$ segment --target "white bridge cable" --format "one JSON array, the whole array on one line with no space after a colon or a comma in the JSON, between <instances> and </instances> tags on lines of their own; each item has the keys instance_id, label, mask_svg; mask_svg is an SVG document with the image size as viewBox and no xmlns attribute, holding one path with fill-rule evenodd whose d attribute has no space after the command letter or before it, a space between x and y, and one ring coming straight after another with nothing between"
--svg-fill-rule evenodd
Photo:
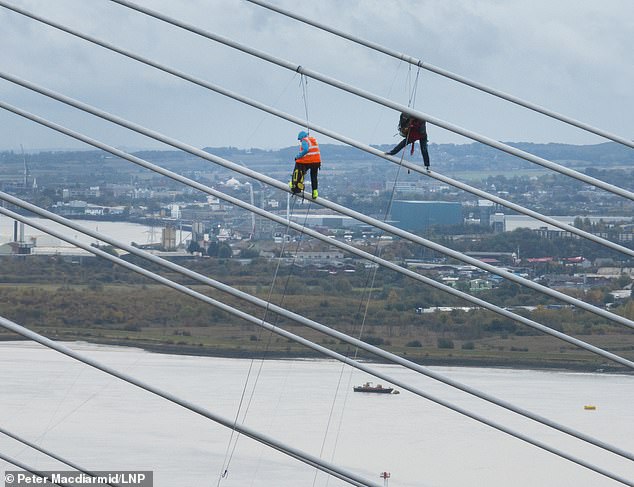
<instances>
[{"instance_id":1,"label":"white bridge cable","mask_svg":"<svg viewBox=\"0 0 634 487\"><path fill-rule=\"evenodd\" d=\"M447 78L523 107L529 109L578 128L634 149L634 142L623 137L574 119L541 106L467 78L408 55L394 50L379 44L348 33L307 17L271 4L262 0L245 0L247 1L322 30L397 59Z\"/></svg>"},{"instance_id":2,"label":"white bridge cable","mask_svg":"<svg viewBox=\"0 0 634 487\"><path fill-rule=\"evenodd\" d=\"M415 172L427 176L503 206L556 227L627 255L634 257L634 250L544 215L469 185L436 172L429 172L422 169L417 165L394 156L390 156L368 145L342 135L323 127L310 123L310 129L351 146L384 159ZM0 0L0 5L4 7L47 25L157 69L255 108L307 128L309 123L307 119L302 119L226 89L207 81L192 76L101 40L42 17L26 10L7 4L4 0Z\"/></svg>"},{"instance_id":3,"label":"white bridge cable","mask_svg":"<svg viewBox=\"0 0 634 487\"><path fill-rule=\"evenodd\" d=\"M83 243L21 215L0 207L0 213L16 219L110 261L190 296L273 332L279 335L297 342L327 356L391 383L442 406L558 456L624 484L634 487L634 482L564 452L491 420L441 399L378 370L289 332L261 319L246 313L161 276L88 244ZM51 341L0 316L0 325L46 346ZM62 350L65 346L52 342L61 347L58 351L106 372L112 373L95 365L96 361L92 360L89 364L76 356L80 354L71 355ZM225 423L213 420L244 434L234 421L229 420ZM162 393L161 396L178 404L183 405ZM139 386L157 394L145 385ZM124 378L128 382L139 385L140 381L133 382ZM124 374L118 375L112 374L122 379Z\"/></svg>"},{"instance_id":4,"label":"white bridge cable","mask_svg":"<svg viewBox=\"0 0 634 487\"><path fill-rule=\"evenodd\" d=\"M506 279L590 312L596 315L625 326L634 329L634 321L618 315L517 275L505 270L491 265L411 233L335 203L323 198L318 198L315 203L380 229L458 260L500 276ZM275 179L159 133L96 108L14 76L0 71L0 78L7 80L48 97L53 98L64 103L174 147L252 178L286 192L290 192L288 185ZM5 103L3 107L10 109Z\"/></svg>"},{"instance_id":5,"label":"white bridge cable","mask_svg":"<svg viewBox=\"0 0 634 487\"><path fill-rule=\"evenodd\" d=\"M15 434L0 426L0 433L41 453L51 458L93 478L97 478L98 475L80 466L69 460L65 459L51 451L39 446L38 445ZM113 487L121 487L117 484L108 483L104 484Z\"/></svg>"},{"instance_id":6,"label":"white bridge cable","mask_svg":"<svg viewBox=\"0 0 634 487\"><path fill-rule=\"evenodd\" d=\"M108 0L209 39L215 41L266 61L315 79L329 85L416 118L424 120L432 124L507 153L537 164L609 192L634 201L634 192L613 185L521 150L488 137L419 111L330 77L320 73L237 42L225 37L205 30L161 13L126 0Z\"/></svg>"},{"instance_id":7,"label":"white bridge cable","mask_svg":"<svg viewBox=\"0 0 634 487\"><path fill-rule=\"evenodd\" d=\"M122 372L80 353L64 345L49 339L20 325L0 316L0 326L51 349L55 350L67 356L124 381L152 393L228 428L236 430L241 434L330 474L340 479L357 486L381 487L374 482L363 478L348 470L318 458L257 431L247 426L235 424L233 420L225 418L214 413L209 410L136 378L129 374ZM203 300L230 313L238 315L248 321L262 324L262 320L232 308L222 303L132 264L89 245L73 241L73 244L90 252L110 260L130 269L135 268L137 272L198 299ZM70 239L60 233L29 221L28 224L66 241ZM0 208L0 213L5 214L11 210ZM28 220L15 212L13 216Z\"/></svg>"},{"instance_id":8,"label":"white bridge cable","mask_svg":"<svg viewBox=\"0 0 634 487\"><path fill-rule=\"evenodd\" d=\"M36 476L42 479L46 478L46 473L39 471L32 467L18 460L8 456L0 452L0 460L4 461ZM58 483L56 482L51 485L56 485L62 487L74 487L64 483ZM5 485L9 485L9 483L5 481Z\"/></svg>"},{"instance_id":9,"label":"white bridge cable","mask_svg":"<svg viewBox=\"0 0 634 487\"><path fill-rule=\"evenodd\" d=\"M244 292L139 249L87 228L44 209L13 196L0 192L0 199L96 239L127 251L137 256L244 300L250 303L295 321L303 325L337 339L355 346L395 364L400 365L450 386L553 428L589 442L634 461L634 454L611 446L594 439L586 438L583 434L446 377L427 368L326 326ZM604 357L630 367L632 363L622 358L528 319L419 274L344 243L333 240L313 230L306 228L232 197L131 155L85 136L30 115L28 118L118 156L144 167L217 197L279 223L316 238L373 262L436 288L506 317L522 323ZM5 108L4 103L0 102L0 107Z\"/></svg>"}]
</instances>

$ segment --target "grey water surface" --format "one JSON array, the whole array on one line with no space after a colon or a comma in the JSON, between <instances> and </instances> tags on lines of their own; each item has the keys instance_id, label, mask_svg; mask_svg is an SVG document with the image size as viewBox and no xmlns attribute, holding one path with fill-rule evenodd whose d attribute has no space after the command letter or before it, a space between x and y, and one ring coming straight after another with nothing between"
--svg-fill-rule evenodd
<instances>
[{"instance_id":1,"label":"grey water surface","mask_svg":"<svg viewBox=\"0 0 634 487\"><path fill-rule=\"evenodd\" d=\"M389 486L488 487L530 487L543 486L612 487L620 484L403 390L393 395L353 393L352 387L366 381L387 384L336 362L315 360L251 360L154 354L131 348L69 343L71 347L91 357L233 420L240 409L240 421L259 431L315 455L319 455L382 485L381 472L390 471ZM154 470L155 487L222 486L335 486L348 485L244 437L239 439L234 451L230 430L171 403L33 343L20 341L0 343L0 415L2 427L92 470ZM626 450L634 452L634 377L630 375L501 369L433 367L436 371ZM397 366L375 365L377 369L526 434L634 481L634 462L603 451ZM66 470L63 466L0 434L0 452L43 470ZM14 469L0 460L0 470ZM219 481L219 475L226 467L227 475Z\"/></svg>"}]
</instances>

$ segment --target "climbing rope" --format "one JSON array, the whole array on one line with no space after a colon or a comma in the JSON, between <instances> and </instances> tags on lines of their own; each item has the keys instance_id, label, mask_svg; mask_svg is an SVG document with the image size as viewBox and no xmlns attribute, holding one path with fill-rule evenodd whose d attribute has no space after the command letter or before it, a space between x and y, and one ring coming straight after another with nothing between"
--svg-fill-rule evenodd
<instances>
[{"instance_id":1,"label":"climbing rope","mask_svg":"<svg viewBox=\"0 0 634 487\"><path fill-rule=\"evenodd\" d=\"M373 271L368 274L364 288L359 302L358 315L363 307L363 314L357 339L362 339L369 310L369 306L372 298L372 290L375 284L378 267L374 267ZM327 423L326 430L322 442L320 452L320 458L322 457L326 442L328 433L336 404L337 394L339 390L345 370L345 364L342 364L339 377ZM387 221L396 191L396 189L406 151L406 146L401 152L401 156L389 199L385 211L383 221ZM348 377L347 385L345 391L343 407L337 428L331 458L333 458L336 450L342 426L345 409L352 379L352 370ZM408 107L412 107L415 102L419 78L420 68L418 70L412 87L411 80L411 65L408 70L407 85L409 96L408 103ZM380 237L386 232L382 231L377 241L373 255L380 257L381 251L380 244L381 240ZM356 360L358 355L358 347L355 347L353 353L353 359ZM312 487L315 486L318 473L315 469ZM348 345L345 356L349 358L351 351L351 347ZM327 478L326 485L328 484L330 477ZM354 329L350 335L355 334ZM367 300L364 298L367 293Z\"/></svg>"},{"instance_id":2,"label":"climbing rope","mask_svg":"<svg viewBox=\"0 0 634 487\"><path fill-rule=\"evenodd\" d=\"M364 288L359 303L357 314L364 308L363 314L357 338L362 340L372 295L372 290L375 283L378 267L374 267L373 271L368 274ZM335 454L343 423L345 408L350 393L352 378L352 371L351 369L348 379L344 397L342 410L335 435L331 457L333 460ZM384 215L383 221L386 221L390 212L397 185L399 178L405 151L403 150L389 200ZM336 394L342 381L343 375L345 371L345 364L342 364L336 392L331 408L328 420L328 426L324 435L320 452L320 459L322 455L325 445L329 425L334 411L336 400ZM377 241L373 255L379 258L381 253L380 242L380 237L384 232L382 231ZM353 360L356 360L358 355L358 347L355 347L353 353ZM344 355L349 358L351 352L351 348L349 344ZM312 487L314 487L318 473L316 469L314 476ZM330 476L326 480L326 486L329 484ZM352 330L350 335L354 335L356 331ZM367 293L367 300L363 299Z\"/></svg>"},{"instance_id":3,"label":"climbing rope","mask_svg":"<svg viewBox=\"0 0 634 487\"><path fill-rule=\"evenodd\" d=\"M389 99L398 78L401 67L403 62L401 61L397 66L394 76L390 84L385 97ZM370 133L369 140L375 140L378 129L383 120L384 113L387 110L381 110L375 124L373 129Z\"/></svg>"},{"instance_id":4,"label":"climbing rope","mask_svg":"<svg viewBox=\"0 0 634 487\"><path fill-rule=\"evenodd\" d=\"M240 435L236 433L235 426L238 424L255 362L255 358L251 360L234 420L232 431L229 439L217 485L228 475L230 464L236 449ZM289 219L283 239L280 255L269 290L267 302L263 315L262 322L266 321L269 307L284 253L287 237L289 234L290 223L295 207L296 200L294 197L289 213ZM260 365L254 379L250 395L243 413L241 422L244 423L254 396L261 373L263 367L264 359L270 347L272 336L272 331L269 335L260 360ZM302 97L305 111L306 131L309 132L309 123L307 89L308 79L300 72L300 83L302 90ZM280 306L283 304L292 274L293 265L288 275L281 298ZM301 237L298 241L293 258L293 263L295 262L301 243ZM261 342L263 329L260 327L257 337L257 343ZM303 227L305 227L310 209L310 202L305 217ZM276 326L280 317L276 314L274 325ZM296 73L300 71L301 66L297 69Z\"/></svg>"},{"instance_id":5,"label":"climbing rope","mask_svg":"<svg viewBox=\"0 0 634 487\"><path fill-rule=\"evenodd\" d=\"M251 132L244 140L245 147L249 147L251 141L257 132L259 132L260 128L264 122L268 118L265 113L258 121L258 122L254 128ZM278 106L280 101L286 94L291 83L296 79L297 73L295 73L292 77L286 84L275 99L271 106Z\"/></svg>"},{"instance_id":6,"label":"climbing rope","mask_svg":"<svg viewBox=\"0 0 634 487\"><path fill-rule=\"evenodd\" d=\"M420 72L420 65L417 70L413 85L414 86L408 86L408 91L410 94L407 105L410 109L415 107L415 103L417 91ZM408 84L411 82L411 64L408 71Z\"/></svg>"},{"instance_id":7,"label":"climbing rope","mask_svg":"<svg viewBox=\"0 0 634 487\"><path fill-rule=\"evenodd\" d=\"M309 120L308 106L307 91L308 78L304 74L300 74L300 83L302 90L302 96L304 105L306 125L306 132L310 133Z\"/></svg>"},{"instance_id":8,"label":"climbing rope","mask_svg":"<svg viewBox=\"0 0 634 487\"><path fill-rule=\"evenodd\" d=\"M289 267L290 271L285 282L279 306L282 306L285 300L289 286L290 281L293 276L293 270L297 259L297 255L301 247L301 232L300 234L300 238L298 238L296 247ZM249 407L253 398L254 398L257 380L259 378L263 368L265 354L268 351L273 335L272 331L269 336L256 378L247 407ZM286 384L293 363L291 360L289 367L285 368L286 373L283 379L282 387L279 388L280 392L278 396L277 404L273 411L278 411L282 396L282 392L286 390L285 384ZM251 486L256 477L260 467L262 458L262 454L260 454L252 480ZM309 200L309 205L303 220L302 229L306 226L311 207L311 203ZM272 324L277 327L280 317L276 313L274 322ZM273 423L273 417L271 417L271 426ZM247 418L245 413L245 417L243 420Z\"/></svg>"},{"instance_id":9,"label":"climbing rope","mask_svg":"<svg viewBox=\"0 0 634 487\"><path fill-rule=\"evenodd\" d=\"M369 288L367 287L368 281L366 281L366 286L362 294L362 299L366 292L368 297L366 303L360 330L359 337L357 338L361 339L365 324L371 298L371 292L374 286L376 276L378 267L374 267ZM391 192L384 215L383 222L387 221L396 191L396 189L406 151L405 148L403 148L398 166L397 173L395 177ZM409 87L410 96L408 102L408 107L412 107L415 101L420 70L419 66L416 76L413 87ZM380 238L385 232L382 230L376 245L374 255L380 257L381 250L380 247ZM408 71L408 84L411 78L411 65ZM356 360L358 351L358 347L355 348L354 357Z\"/></svg>"},{"instance_id":10,"label":"climbing rope","mask_svg":"<svg viewBox=\"0 0 634 487\"><path fill-rule=\"evenodd\" d=\"M249 410L252 403L262 370L265 358L271 344L273 333L270 332L265 346L259 360L260 363L254 379L249 397L243 410L242 406L244 402L256 359L251 359L244 385L234 420L234 426L232 429L222 466L217 485L219 486L222 480L228 476L229 471L229 467L236 450L240 434L236 433L235 426L239 423L244 424ZM296 201L293 197L289 213L289 219L282 241L279 257L269 289L267 302L262 319L263 324L266 321L275 286L284 254L287 240L290 233L290 222L294 213ZM294 251L289 273L285 283L281 299L279 306L282 306L288 289L294 266L301 243L301 239L298 239L297 245ZM263 327L258 330L257 340L258 345L261 341L262 337ZM305 227L308 218L310 207L310 203L304 219L303 227ZM275 315L275 320L273 325L277 326L279 319L279 315ZM240 414L242 411L242 418L240 421ZM256 344L256 353L259 346Z\"/></svg>"}]
</instances>

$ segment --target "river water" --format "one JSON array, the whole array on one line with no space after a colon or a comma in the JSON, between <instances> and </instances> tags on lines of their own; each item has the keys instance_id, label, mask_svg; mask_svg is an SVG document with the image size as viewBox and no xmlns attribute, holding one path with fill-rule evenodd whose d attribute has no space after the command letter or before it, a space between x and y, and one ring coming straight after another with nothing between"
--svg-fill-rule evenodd
<instances>
[{"instance_id":1,"label":"river water","mask_svg":"<svg viewBox=\"0 0 634 487\"><path fill-rule=\"evenodd\" d=\"M71 348L230 419L235 417L249 369L253 364L250 385L261 370L244 424L312 454L319 455L323 444L323 457L381 484L380 471L391 472L390 487L463 487L467 486L512 487L558 486L601 487L623 485L405 391L395 396L352 393L352 386L373 378L332 361L258 361L154 354L131 348L72 343ZM0 410L3 427L85 467L96 470L154 470L156 487L217 486L230 438L229 430L167 401L30 342L0 342ZM434 367L436 371L628 451L634 451L634 377L620 375L518 370ZM634 463L543 427L397 366L376 365L381 370L437 396L495 420L634 482ZM243 437L238 442L221 486L340 486L345 484ZM0 451L37 468L63 470L61 466L0 434ZM595 411L584 410L585 405L596 405ZM0 460L0 469L12 468Z\"/></svg>"},{"instance_id":2,"label":"river water","mask_svg":"<svg viewBox=\"0 0 634 487\"><path fill-rule=\"evenodd\" d=\"M135 242L139 244L156 243L161 241L161 232L163 227L150 227L141 224L117 221L70 220L84 227L111 237L124 243L129 244ZM70 244L45 234L43 231L24 225L24 237L36 237L38 247L48 247L66 246ZM73 238L83 243L91 244L95 242L95 239L56 223L45 219L32 218L37 222ZM0 243L7 242L13 240L14 230L14 220L0 214Z\"/></svg>"}]
</instances>

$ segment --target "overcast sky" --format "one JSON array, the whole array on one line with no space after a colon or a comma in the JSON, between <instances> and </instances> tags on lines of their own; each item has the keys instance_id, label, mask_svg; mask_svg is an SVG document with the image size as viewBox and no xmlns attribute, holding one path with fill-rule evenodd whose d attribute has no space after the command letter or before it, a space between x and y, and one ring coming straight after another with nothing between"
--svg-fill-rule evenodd
<instances>
[{"instance_id":1,"label":"overcast sky","mask_svg":"<svg viewBox=\"0 0 634 487\"><path fill-rule=\"evenodd\" d=\"M627 138L634 138L634 61L634 1L628 0L337 0L303 1L269 0L275 4L369 40ZM29 80L198 147L234 146L272 149L295 145L298 126L126 58L0 7L1 71ZM305 111L299 75L105 0L11 0L16 5L93 36L303 118ZM145 6L406 105L417 73L416 68L242 0L137 0ZM436 117L501 141L558 142L589 144L605 141L424 70L420 71L415 108ZM309 79L307 86L308 116L312 122L370 144L395 144L397 112ZM170 148L150 139L87 115L0 79L1 100L115 146L129 148ZM0 109L0 150L87 147L80 143ZM429 125L430 143L468 143L472 141L440 128Z\"/></svg>"}]
</instances>

